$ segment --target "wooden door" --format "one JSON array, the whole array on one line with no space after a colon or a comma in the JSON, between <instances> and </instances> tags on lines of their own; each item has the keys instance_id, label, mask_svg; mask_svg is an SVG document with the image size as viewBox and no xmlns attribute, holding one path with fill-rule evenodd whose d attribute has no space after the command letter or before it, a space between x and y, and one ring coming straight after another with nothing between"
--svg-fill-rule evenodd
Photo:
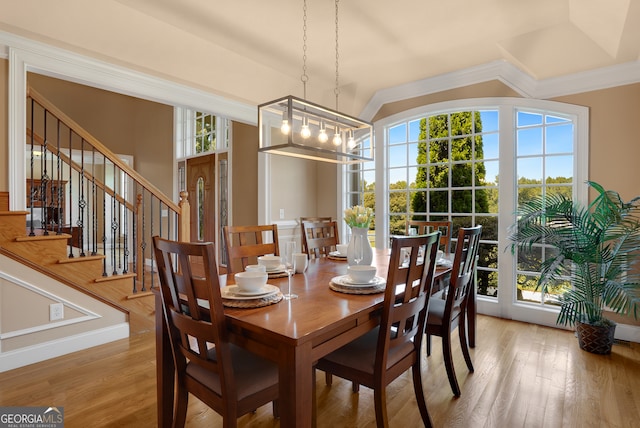
<instances>
[{"instance_id":1,"label":"wooden door","mask_svg":"<svg viewBox=\"0 0 640 428\"><path fill-rule=\"evenodd\" d=\"M188 197L191 209L190 228L190 240L193 242L216 242L216 222L215 173L216 161L214 153L210 155L188 159L186 169Z\"/></svg>"}]
</instances>

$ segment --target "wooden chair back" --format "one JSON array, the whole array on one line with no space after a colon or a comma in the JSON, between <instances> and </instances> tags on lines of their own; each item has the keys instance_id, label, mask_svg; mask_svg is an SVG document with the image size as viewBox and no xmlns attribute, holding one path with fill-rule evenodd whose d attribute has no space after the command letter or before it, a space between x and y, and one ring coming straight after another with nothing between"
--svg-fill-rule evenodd
<instances>
[{"instance_id":1,"label":"wooden chair back","mask_svg":"<svg viewBox=\"0 0 640 428\"><path fill-rule=\"evenodd\" d=\"M456 398L462 394L458 383L453 362L451 341L450 334L457 326L461 350L469 371L473 372L474 368L468 346L466 327L467 308L469 304L469 298L475 285L474 276L482 226L466 228L459 228L458 237L449 283L444 300L439 295L431 298L425 331L427 335L427 356L431 351L431 335L442 337L443 355L445 367L451 388Z\"/></svg>"},{"instance_id":2,"label":"wooden chair back","mask_svg":"<svg viewBox=\"0 0 640 428\"><path fill-rule=\"evenodd\" d=\"M257 257L270 254L279 255L279 246L277 225L225 226L223 230L228 263L227 272L231 279L231 274L243 271L248 265L257 263Z\"/></svg>"},{"instance_id":3,"label":"wooden chair back","mask_svg":"<svg viewBox=\"0 0 640 428\"><path fill-rule=\"evenodd\" d=\"M306 251L310 258L326 256L332 251L336 251L336 245L339 244L338 227L336 221L322 222L304 221L302 224L303 235L307 250Z\"/></svg>"},{"instance_id":4,"label":"wooden chair back","mask_svg":"<svg viewBox=\"0 0 640 428\"><path fill-rule=\"evenodd\" d=\"M436 255L438 248L440 236L440 232L435 232L430 234L413 237L394 237L391 244L391 252L387 277L377 354L376 366L380 371L386 368L389 355L393 355L394 349L405 346L415 346L419 357L426 318L436 264ZM403 288L402 293L397 292L399 288Z\"/></svg>"},{"instance_id":5,"label":"wooden chair back","mask_svg":"<svg viewBox=\"0 0 640 428\"><path fill-rule=\"evenodd\" d=\"M482 226L479 225L474 227L464 228L459 229L452 269L447 296L444 314L444 320L451 324L453 318L463 312L466 312L466 307L471 290L475 286L474 277L474 272L476 265L476 257L478 252Z\"/></svg>"},{"instance_id":6,"label":"wooden chair back","mask_svg":"<svg viewBox=\"0 0 640 428\"><path fill-rule=\"evenodd\" d=\"M219 280L215 259L215 248L213 243L194 243L170 241L154 235L153 243L160 281L160 291L163 303L164 319L166 323L176 370L176 392L173 427L184 427L190 393L223 416L223 426L236 426L236 418L269 402L274 402L274 413L277 417L278 371L276 365L230 343L224 313ZM195 271L203 271L201 275Z\"/></svg>"},{"instance_id":7,"label":"wooden chair back","mask_svg":"<svg viewBox=\"0 0 640 428\"><path fill-rule=\"evenodd\" d=\"M435 231L441 231L440 244L440 249L449 255L451 248L452 226L452 221L426 221L408 220L406 230L406 235L410 235L410 229L416 229L418 235L428 234Z\"/></svg>"},{"instance_id":8,"label":"wooden chair back","mask_svg":"<svg viewBox=\"0 0 640 428\"><path fill-rule=\"evenodd\" d=\"M317 365L318 369L325 371L329 384L332 374L353 381L354 393L360 384L374 389L376 421L378 427L388 427L385 387L391 382L411 368L416 399L424 426L432 427L425 400L422 384L421 356L422 342L435 269L440 233L435 232L431 234L412 237L394 237L391 243L391 251L381 321L379 326L319 360Z\"/></svg>"},{"instance_id":9,"label":"wooden chair back","mask_svg":"<svg viewBox=\"0 0 640 428\"><path fill-rule=\"evenodd\" d=\"M305 222L329 222L333 221L333 217L324 217L320 216L312 217L308 216L304 217L301 216L299 220L300 224L301 236L301 240L302 252L308 253L306 239L303 224Z\"/></svg>"}]
</instances>

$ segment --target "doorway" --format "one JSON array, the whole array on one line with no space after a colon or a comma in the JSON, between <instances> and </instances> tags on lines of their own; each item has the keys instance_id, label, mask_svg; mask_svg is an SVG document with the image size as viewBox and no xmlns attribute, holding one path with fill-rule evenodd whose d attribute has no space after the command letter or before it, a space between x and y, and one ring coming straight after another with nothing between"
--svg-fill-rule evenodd
<instances>
[{"instance_id":1,"label":"doorway","mask_svg":"<svg viewBox=\"0 0 640 428\"><path fill-rule=\"evenodd\" d=\"M222 236L223 227L228 224L228 182L227 153L214 153L188 159L186 165L186 187L189 194L188 198L190 206L190 242L213 242L216 248L217 262L222 274L226 265L226 260Z\"/></svg>"}]
</instances>

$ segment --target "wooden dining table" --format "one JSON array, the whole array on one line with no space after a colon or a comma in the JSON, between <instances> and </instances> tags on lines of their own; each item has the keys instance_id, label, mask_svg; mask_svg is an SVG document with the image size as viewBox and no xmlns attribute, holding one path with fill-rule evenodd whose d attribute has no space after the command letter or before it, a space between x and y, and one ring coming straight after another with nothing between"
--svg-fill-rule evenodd
<instances>
[{"instance_id":1,"label":"wooden dining table","mask_svg":"<svg viewBox=\"0 0 640 428\"><path fill-rule=\"evenodd\" d=\"M292 276L292 292L298 295L298 299L286 300L265 307L245 309L224 308L232 342L278 364L279 380L280 426L301 428L313 426L313 391L312 376L315 363L322 357L376 327L379 323L384 293L370 294L348 294L331 290L329 285L332 278L348 273L346 261L323 257L310 260L307 271ZM159 293L156 293L156 334L158 427L170 427L173 416L174 366ZM377 268L377 275L386 279L390 250L375 250L373 263ZM288 278L269 279L269 283L286 289ZM436 277L445 276L451 268L437 267Z\"/></svg>"}]
</instances>

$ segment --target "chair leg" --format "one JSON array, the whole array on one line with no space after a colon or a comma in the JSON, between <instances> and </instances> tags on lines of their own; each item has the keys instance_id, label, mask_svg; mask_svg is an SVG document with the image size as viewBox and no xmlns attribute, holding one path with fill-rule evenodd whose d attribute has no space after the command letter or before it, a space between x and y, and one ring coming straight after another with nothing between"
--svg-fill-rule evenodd
<instances>
[{"instance_id":1,"label":"chair leg","mask_svg":"<svg viewBox=\"0 0 640 428\"><path fill-rule=\"evenodd\" d=\"M352 381L352 392L354 393L358 393L359 391L359 383L355 382Z\"/></svg>"},{"instance_id":2,"label":"chair leg","mask_svg":"<svg viewBox=\"0 0 640 428\"><path fill-rule=\"evenodd\" d=\"M421 369L420 358L418 358L416 362L412 367L413 382L416 399L423 422L426 428L432 428L432 423L428 412L422 384Z\"/></svg>"},{"instance_id":3,"label":"chair leg","mask_svg":"<svg viewBox=\"0 0 640 428\"><path fill-rule=\"evenodd\" d=\"M380 385L376 385L374 389L374 398L376 419L376 423L378 428L388 428L388 419L386 405L386 388Z\"/></svg>"},{"instance_id":4,"label":"chair leg","mask_svg":"<svg viewBox=\"0 0 640 428\"><path fill-rule=\"evenodd\" d=\"M431 336L430 334L426 334L426 344L427 356L430 356L431 352Z\"/></svg>"},{"instance_id":5,"label":"chair leg","mask_svg":"<svg viewBox=\"0 0 640 428\"><path fill-rule=\"evenodd\" d=\"M443 355L447 374L454 396L459 397L461 392L457 382L455 371L453 363L451 345L451 333L443 335L442 339L443 347Z\"/></svg>"},{"instance_id":6,"label":"chair leg","mask_svg":"<svg viewBox=\"0 0 640 428\"><path fill-rule=\"evenodd\" d=\"M175 397L176 401L174 409L174 421L173 426L177 428L182 428L185 426L187 409L188 401L188 396L189 394L186 388L183 386L178 385Z\"/></svg>"},{"instance_id":7,"label":"chair leg","mask_svg":"<svg viewBox=\"0 0 640 428\"><path fill-rule=\"evenodd\" d=\"M277 399L272 402L272 410L274 418L278 419L280 417L279 410L279 400Z\"/></svg>"},{"instance_id":8,"label":"chair leg","mask_svg":"<svg viewBox=\"0 0 640 428\"><path fill-rule=\"evenodd\" d=\"M332 385L332 374L328 372L325 372L325 381L326 385Z\"/></svg>"},{"instance_id":9,"label":"chair leg","mask_svg":"<svg viewBox=\"0 0 640 428\"><path fill-rule=\"evenodd\" d=\"M471 358L467 341L467 336L465 328L466 324L466 319L461 319L458 327L459 333L460 343L463 355L469 371L474 373L474 369Z\"/></svg>"}]
</instances>

